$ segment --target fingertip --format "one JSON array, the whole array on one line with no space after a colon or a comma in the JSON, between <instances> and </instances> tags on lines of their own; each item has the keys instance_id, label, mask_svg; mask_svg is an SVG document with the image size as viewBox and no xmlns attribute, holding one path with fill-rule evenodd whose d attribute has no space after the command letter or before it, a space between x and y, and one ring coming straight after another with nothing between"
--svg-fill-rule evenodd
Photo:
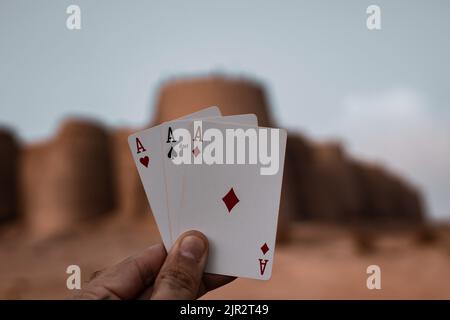
<instances>
[{"instance_id":1,"label":"fingertip","mask_svg":"<svg viewBox=\"0 0 450 320\"><path fill-rule=\"evenodd\" d=\"M152 295L152 299L193 299L197 297L203 273L207 262L208 252L208 241L205 235L198 231L192 230L180 235L170 251L161 269L155 282L155 287Z\"/></svg>"},{"instance_id":2,"label":"fingertip","mask_svg":"<svg viewBox=\"0 0 450 320\"><path fill-rule=\"evenodd\" d=\"M158 243L148 247L144 250L138 255L134 257L134 259L138 265L142 268L143 273L148 275L147 277L147 281L153 281L153 280L163 264L166 257L167 253L163 244L162 243Z\"/></svg>"},{"instance_id":3,"label":"fingertip","mask_svg":"<svg viewBox=\"0 0 450 320\"><path fill-rule=\"evenodd\" d=\"M157 252L162 253L167 253L165 248L163 244L162 243L158 243L153 245L152 245L148 247L147 248L145 251Z\"/></svg>"},{"instance_id":4,"label":"fingertip","mask_svg":"<svg viewBox=\"0 0 450 320\"><path fill-rule=\"evenodd\" d=\"M208 244L209 244L207 237L201 232L196 230L190 230L185 232L179 236L178 241L180 242L185 238L189 236L193 236L200 239L202 241L206 248L208 248Z\"/></svg>"}]
</instances>

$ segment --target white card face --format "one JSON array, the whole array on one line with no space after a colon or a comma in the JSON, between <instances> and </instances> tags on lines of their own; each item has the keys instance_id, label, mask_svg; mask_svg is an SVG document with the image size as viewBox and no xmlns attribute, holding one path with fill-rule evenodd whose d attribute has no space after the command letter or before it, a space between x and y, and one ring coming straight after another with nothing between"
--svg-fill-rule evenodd
<instances>
[{"instance_id":1,"label":"white card face","mask_svg":"<svg viewBox=\"0 0 450 320\"><path fill-rule=\"evenodd\" d=\"M193 125L193 120L182 120L169 123L166 123L161 126L161 133L163 144L162 148L164 157L163 166L167 188L168 200L167 206L168 206L169 221L172 233L172 239L176 240L180 234L179 231L178 220L175 213L179 211L181 202L182 188L182 182L184 173L183 166L174 164L169 156L169 151L171 156L178 156L181 151L182 142L178 144L179 137L176 135L177 129L183 128L190 131L193 139L194 138ZM241 124L252 126L258 126L256 114L245 114L243 115L238 115L210 118L209 119L219 122ZM196 144L192 143L190 150L194 149ZM201 155L197 154L194 158L195 160ZM175 133L173 138L169 135Z\"/></svg>"},{"instance_id":2,"label":"white card face","mask_svg":"<svg viewBox=\"0 0 450 320\"><path fill-rule=\"evenodd\" d=\"M198 230L204 233L209 240L210 247L208 264L205 272L265 280L271 277L274 254L278 214L280 199L286 142L286 131L281 129L271 129L267 132L266 141L277 141L263 145L263 131L268 128L259 128L208 121L202 121L203 133L203 157L207 156L207 146L209 137L206 132L210 128L217 128L223 135L223 144L226 145L226 140L225 130L241 128L245 130L250 129L256 130L258 138L257 164L248 164L250 157L248 148L244 164L202 164L181 165L185 172L180 210L177 214L180 232L191 230ZM223 161L227 163L227 148L223 146ZM238 148L234 148L235 163L239 155ZM266 156L273 154L270 166ZM278 170L275 169L278 162Z\"/></svg>"},{"instance_id":3,"label":"white card face","mask_svg":"<svg viewBox=\"0 0 450 320\"><path fill-rule=\"evenodd\" d=\"M161 135L160 126L150 128L128 136L128 143L140 176L141 181L143 184L146 195L148 199L165 247L169 249L172 244L171 232L168 215L166 186L163 171L163 156L161 152ZM186 119L190 117L194 117L198 118L205 117L215 117L220 116L220 110L216 107L210 107L180 119Z\"/></svg>"}]
</instances>

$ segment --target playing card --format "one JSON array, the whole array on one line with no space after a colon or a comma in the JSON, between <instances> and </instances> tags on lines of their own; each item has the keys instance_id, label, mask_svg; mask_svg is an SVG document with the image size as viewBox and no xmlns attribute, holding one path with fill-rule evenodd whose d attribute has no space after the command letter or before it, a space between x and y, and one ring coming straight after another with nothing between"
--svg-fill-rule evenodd
<instances>
[{"instance_id":1,"label":"playing card","mask_svg":"<svg viewBox=\"0 0 450 320\"><path fill-rule=\"evenodd\" d=\"M184 171L183 188L180 207L177 213L179 233L190 230L198 230L204 233L209 240L209 256L206 271L212 273L266 280L270 278L272 271L283 170L286 141L286 131L281 129L273 129L207 121L202 121L203 137L203 164L181 164ZM242 141L247 141L246 147L242 147Z\"/></svg>"},{"instance_id":2,"label":"playing card","mask_svg":"<svg viewBox=\"0 0 450 320\"><path fill-rule=\"evenodd\" d=\"M169 220L172 233L172 239L175 240L178 235L178 220L174 213L179 211L182 189L183 170L182 166L176 165L171 159L182 156L185 151L190 155L192 153L193 162L201 158L202 142L202 132L201 127L194 128L194 122L191 120L182 120L180 121L166 123L161 126L161 138L164 157L163 165L167 191L167 201ZM233 123L257 126L257 117L253 114L246 114L242 115L238 115L219 117L211 117L210 119L219 122ZM182 128L190 131L193 141L190 148L184 148L186 143L179 141L180 137L175 134L176 130Z\"/></svg>"},{"instance_id":3,"label":"playing card","mask_svg":"<svg viewBox=\"0 0 450 320\"><path fill-rule=\"evenodd\" d=\"M172 243L171 233L168 215L167 205L165 180L163 172L163 157L161 147L160 125L128 136L128 142L136 165L148 199L165 247L169 249ZM216 117L221 115L220 110L216 107L209 107L179 119L187 119L193 117L197 118L206 117Z\"/></svg>"}]
</instances>

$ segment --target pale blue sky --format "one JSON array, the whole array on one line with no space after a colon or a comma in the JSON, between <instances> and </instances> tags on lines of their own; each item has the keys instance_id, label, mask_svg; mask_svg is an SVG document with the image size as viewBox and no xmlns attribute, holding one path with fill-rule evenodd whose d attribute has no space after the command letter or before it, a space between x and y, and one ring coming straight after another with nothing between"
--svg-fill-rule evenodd
<instances>
[{"instance_id":1,"label":"pale blue sky","mask_svg":"<svg viewBox=\"0 0 450 320\"><path fill-rule=\"evenodd\" d=\"M283 127L296 128L316 139L334 137L343 140L353 155L379 161L407 176L426 193L429 208L434 217L450 217L450 109L448 105L450 98L450 1L331 1L139 1L91 0L65 1L0 0L0 123L14 128L24 140L34 141L50 137L55 131L61 119L69 115L81 115L93 117L111 125L143 125L151 119L155 93L161 81L175 76L216 72L254 77L266 85L278 124ZM366 9L371 3L381 6L382 31L368 31L366 27ZM66 30L66 9L71 3L81 6L82 31Z\"/></svg>"}]
</instances>

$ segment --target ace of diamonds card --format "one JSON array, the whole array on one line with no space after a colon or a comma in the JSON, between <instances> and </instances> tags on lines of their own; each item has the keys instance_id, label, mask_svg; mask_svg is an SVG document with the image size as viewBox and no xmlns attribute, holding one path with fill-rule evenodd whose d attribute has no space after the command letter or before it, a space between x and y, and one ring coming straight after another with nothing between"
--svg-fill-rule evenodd
<instances>
[{"instance_id":1,"label":"ace of diamonds card","mask_svg":"<svg viewBox=\"0 0 450 320\"><path fill-rule=\"evenodd\" d=\"M196 230L203 232L209 240L210 248L206 272L265 280L270 278L272 271L283 170L286 141L286 131L281 129L265 128L209 121L202 121L203 132L202 147L203 164L183 164L184 174L181 204L176 215L178 230L175 231L180 234L185 231ZM237 141L244 136L245 148ZM241 130L231 139L232 130ZM210 135L211 130L215 132L215 136ZM241 154L245 150L245 157ZM231 146L232 139L235 145Z\"/></svg>"}]
</instances>

